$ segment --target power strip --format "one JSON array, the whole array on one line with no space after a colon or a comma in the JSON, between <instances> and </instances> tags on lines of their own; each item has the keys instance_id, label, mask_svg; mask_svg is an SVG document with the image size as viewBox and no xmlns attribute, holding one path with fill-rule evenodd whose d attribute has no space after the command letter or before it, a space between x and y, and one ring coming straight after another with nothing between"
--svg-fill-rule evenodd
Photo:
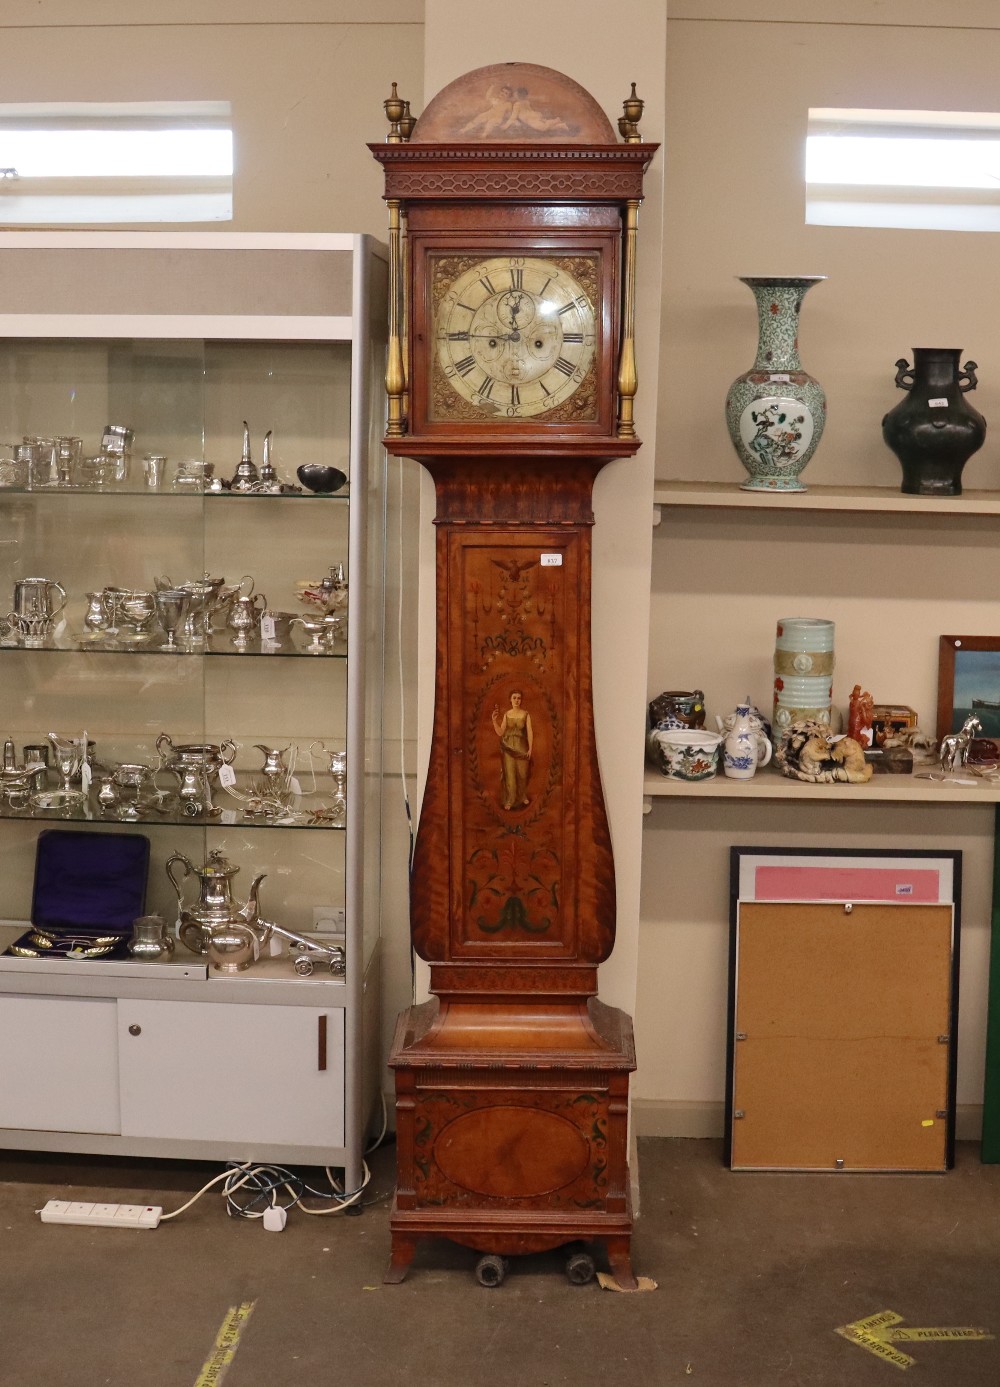
<instances>
[{"instance_id":1,"label":"power strip","mask_svg":"<svg viewBox=\"0 0 1000 1387\"><path fill-rule=\"evenodd\" d=\"M162 1213L162 1206L145 1206L125 1204L73 1202L58 1200L49 1200L39 1212L42 1222L107 1227L152 1229L158 1226Z\"/></svg>"}]
</instances>

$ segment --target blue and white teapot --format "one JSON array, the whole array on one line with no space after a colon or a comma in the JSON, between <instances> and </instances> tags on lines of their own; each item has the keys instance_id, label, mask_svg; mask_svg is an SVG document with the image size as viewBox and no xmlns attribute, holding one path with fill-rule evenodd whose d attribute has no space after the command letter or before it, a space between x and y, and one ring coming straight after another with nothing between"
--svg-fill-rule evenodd
<instances>
[{"instance_id":1,"label":"blue and white teapot","mask_svg":"<svg viewBox=\"0 0 1000 1387\"><path fill-rule=\"evenodd\" d=\"M717 719L720 731L724 736L722 747L723 770L726 777L748 780L754 776L758 768L767 765L771 758L773 748L767 732L767 724L760 713L748 698L724 719Z\"/></svg>"}]
</instances>

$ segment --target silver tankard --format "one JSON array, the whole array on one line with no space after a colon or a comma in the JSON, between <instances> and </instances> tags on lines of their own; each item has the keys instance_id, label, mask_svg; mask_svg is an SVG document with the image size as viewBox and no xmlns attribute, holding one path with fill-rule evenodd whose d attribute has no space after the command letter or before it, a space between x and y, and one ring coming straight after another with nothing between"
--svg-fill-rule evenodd
<instances>
[{"instance_id":1,"label":"silver tankard","mask_svg":"<svg viewBox=\"0 0 1000 1387\"><path fill-rule=\"evenodd\" d=\"M42 646L51 630L55 619L62 611L67 601L67 594L62 585L54 580L37 577L29 577L15 581L12 618L14 631L26 647L37 648ZM59 601L54 600L54 593L58 593Z\"/></svg>"}]
</instances>

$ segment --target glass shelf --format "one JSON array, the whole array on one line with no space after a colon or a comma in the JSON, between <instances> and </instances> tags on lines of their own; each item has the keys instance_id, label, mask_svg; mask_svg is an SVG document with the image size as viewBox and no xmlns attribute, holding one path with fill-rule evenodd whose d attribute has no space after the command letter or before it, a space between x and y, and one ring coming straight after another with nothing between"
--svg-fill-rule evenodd
<instances>
[{"instance_id":1,"label":"glass shelf","mask_svg":"<svg viewBox=\"0 0 1000 1387\"><path fill-rule=\"evenodd\" d=\"M102 486L39 486L25 487L0 484L0 496L8 495L50 497L56 496L87 497L143 496L149 498L190 499L194 498L215 501L243 502L250 501L331 501L345 503L351 501L347 488L333 493L315 493L304 490L283 493L214 491L208 488L192 485L177 487L166 485L152 489L140 482L130 483L114 483Z\"/></svg>"},{"instance_id":2,"label":"glass shelf","mask_svg":"<svg viewBox=\"0 0 1000 1387\"><path fill-rule=\"evenodd\" d=\"M206 815L185 816L175 804L169 804L161 811L149 803L140 806L135 817L124 817L113 810L106 811L96 800L96 793L92 790L88 800L61 807L45 809L14 808L5 799L0 802L0 820L31 822L92 823L109 827L117 825L149 826L153 825L193 827L201 829L210 828L270 829L345 832L346 825L322 821L314 823L282 822L260 816L247 816L238 804L216 806L223 812L213 817ZM316 810L320 809L323 802L321 796L316 796ZM221 801L228 796L220 790L215 797ZM305 808L293 812L310 813Z\"/></svg>"},{"instance_id":3,"label":"glass shelf","mask_svg":"<svg viewBox=\"0 0 1000 1387\"><path fill-rule=\"evenodd\" d=\"M32 647L0 641L0 651L32 654L75 654L122 655L132 658L137 656L206 657L302 657L347 660L347 642L342 642L333 650L311 651L303 646L282 645L271 647L255 639L245 648L235 647L224 633L217 633L207 645L190 648L179 646L173 649L151 642L117 643L109 639L93 639L86 637L64 639L61 643L49 642L41 646Z\"/></svg>"}]
</instances>

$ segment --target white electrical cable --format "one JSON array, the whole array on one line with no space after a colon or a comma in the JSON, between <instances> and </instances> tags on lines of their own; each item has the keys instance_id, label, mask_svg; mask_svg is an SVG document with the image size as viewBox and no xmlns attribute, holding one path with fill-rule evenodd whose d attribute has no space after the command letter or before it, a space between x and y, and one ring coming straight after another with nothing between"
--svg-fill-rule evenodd
<instances>
[{"instance_id":1,"label":"white electrical cable","mask_svg":"<svg viewBox=\"0 0 1000 1387\"><path fill-rule=\"evenodd\" d=\"M160 1221L162 1222L175 1217L184 1212L194 1204L200 1197L221 1180L231 1178L234 1172L232 1168L227 1168L211 1179L200 1189L183 1205L177 1209L162 1215ZM253 1168L250 1162L238 1167L238 1169L248 1172ZM246 1179L238 1183L236 1189L241 1184L246 1183Z\"/></svg>"},{"instance_id":2,"label":"white electrical cable","mask_svg":"<svg viewBox=\"0 0 1000 1387\"><path fill-rule=\"evenodd\" d=\"M388 1127L388 1114L385 1096L384 1092L380 1090L379 1094L381 1109L381 1126L378 1134L364 1151L365 1156L380 1146L387 1133Z\"/></svg>"},{"instance_id":3,"label":"white electrical cable","mask_svg":"<svg viewBox=\"0 0 1000 1387\"><path fill-rule=\"evenodd\" d=\"M264 1210L241 1205L234 1197L237 1190L256 1184L258 1195L266 1195L270 1202L266 1207L278 1207L277 1190L284 1189L290 1198L285 1208L299 1207L306 1214L330 1214L342 1212L359 1202L371 1179L371 1174L366 1162L362 1161L363 1179L357 1190L346 1193L339 1186L331 1167L325 1167L325 1173L331 1185L331 1194L315 1190L283 1167L250 1162L234 1164L221 1171L191 1196L189 1200L177 1209L161 1215L160 1223L174 1218L187 1210L203 1195L220 1181L225 1182L220 1193L227 1201L229 1216L253 1219L263 1219ZM308 1195L333 1201L328 1208L309 1208L301 1201ZM383 1139L385 1128L384 1124L379 1140Z\"/></svg>"}]
</instances>

